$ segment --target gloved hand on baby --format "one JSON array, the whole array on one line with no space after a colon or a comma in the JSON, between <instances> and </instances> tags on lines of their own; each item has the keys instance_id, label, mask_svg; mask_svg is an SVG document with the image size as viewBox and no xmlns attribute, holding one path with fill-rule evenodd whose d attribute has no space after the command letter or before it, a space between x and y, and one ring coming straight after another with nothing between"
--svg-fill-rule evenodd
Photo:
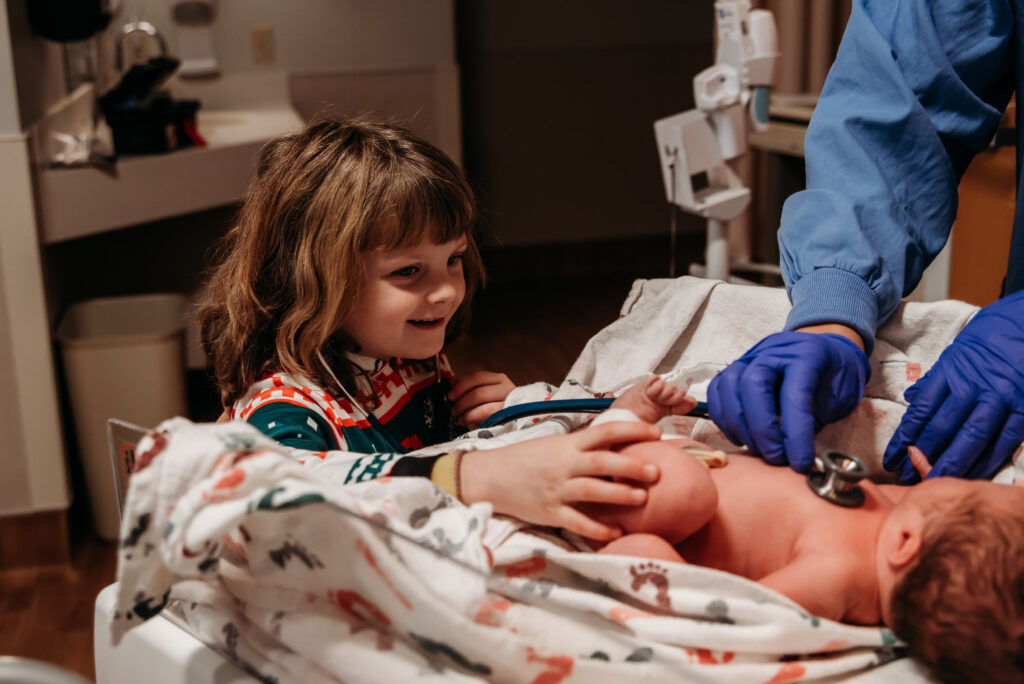
<instances>
[{"instance_id":1,"label":"gloved hand on baby","mask_svg":"<svg viewBox=\"0 0 1024 684\"><path fill-rule=\"evenodd\" d=\"M850 414L861 399L870 371L867 355L850 340L840 335L788 331L768 336L714 378L708 387L708 407L711 418L734 444L747 446L750 451L774 465L790 464L798 472L807 472L814 462L814 435L825 426Z\"/></svg>"},{"instance_id":2,"label":"gloved hand on baby","mask_svg":"<svg viewBox=\"0 0 1024 684\"><path fill-rule=\"evenodd\" d=\"M989 478L1007 461L1024 439L1024 291L999 300L979 311L943 352L936 364L903 395L910 404L885 453L884 464L887 469L900 473L900 483L917 482L918 476L906 455L908 445L914 444L924 452L935 466L928 476L933 477L945 475L972 478Z\"/></svg>"},{"instance_id":3,"label":"gloved hand on baby","mask_svg":"<svg viewBox=\"0 0 1024 684\"><path fill-rule=\"evenodd\" d=\"M899 475L900 484L911 484L920 478L907 456L908 445L917 445L935 467L929 477L950 476L988 479L1005 463L1024 439L1024 291L1005 297L979 311L941 356L933 367L903 395L910 404L886 451L883 465ZM860 401L869 372L867 355L842 335L790 331L768 336L714 378L708 390L709 414L729 439L774 464L786 464L803 473L812 465L814 435L826 425L849 415Z\"/></svg>"}]
</instances>

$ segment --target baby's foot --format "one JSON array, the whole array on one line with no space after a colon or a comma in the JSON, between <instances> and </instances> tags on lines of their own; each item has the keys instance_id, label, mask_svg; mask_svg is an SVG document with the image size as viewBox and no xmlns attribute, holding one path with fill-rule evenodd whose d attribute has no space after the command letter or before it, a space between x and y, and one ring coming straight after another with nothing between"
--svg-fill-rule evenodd
<instances>
[{"instance_id":1,"label":"baby's foot","mask_svg":"<svg viewBox=\"0 0 1024 684\"><path fill-rule=\"evenodd\" d=\"M684 415L694 408L697 402L686 394L686 390L657 376L652 376L641 381L629 388L613 402L612 408L623 408L631 411L644 422L654 423L669 415Z\"/></svg>"}]
</instances>

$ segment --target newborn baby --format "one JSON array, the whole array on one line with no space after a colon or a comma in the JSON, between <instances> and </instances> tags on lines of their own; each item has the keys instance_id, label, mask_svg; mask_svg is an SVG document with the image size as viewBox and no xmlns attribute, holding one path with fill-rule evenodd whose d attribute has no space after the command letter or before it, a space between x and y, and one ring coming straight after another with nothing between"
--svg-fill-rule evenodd
<instances>
[{"instance_id":1,"label":"newborn baby","mask_svg":"<svg viewBox=\"0 0 1024 684\"><path fill-rule=\"evenodd\" d=\"M581 504L580 510L603 522L621 527L626 534L602 547L599 552L649 557L710 567L750 578L791 598L815 615L862 625L887 624L910 645L912 654L934 667L938 675L950 681L1024 682L1024 486L946 478L931 479L914 486L883 485L862 481L866 501L860 508L844 508L822 499L809 488L804 475L743 454L729 454L725 467L708 468L698 457L715 461L715 451L691 439L634 443L621 451L660 466L660 481L648 487L648 502L640 508ZM612 405L652 424L668 414L681 414L694 403L682 389L654 376L630 388ZM912 454L919 469L927 469L927 460L916 448Z\"/></svg>"}]
</instances>

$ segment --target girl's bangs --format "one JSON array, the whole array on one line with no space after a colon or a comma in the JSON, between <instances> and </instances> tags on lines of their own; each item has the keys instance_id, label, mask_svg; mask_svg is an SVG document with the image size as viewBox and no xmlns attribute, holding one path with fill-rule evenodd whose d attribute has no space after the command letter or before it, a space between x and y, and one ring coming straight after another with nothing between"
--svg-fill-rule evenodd
<instances>
[{"instance_id":1,"label":"girl's bangs","mask_svg":"<svg viewBox=\"0 0 1024 684\"><path fill-rule=\"evenodd\" d=\"M470 233L474 218L471 200L458 196L445 196L440 193L431 193L426 196L403 197L393 204L389 211L380 212L372 230L368 231L369 248L397 249L425 242L441 244L456 240Z\"/></svg>"}]
</instances>

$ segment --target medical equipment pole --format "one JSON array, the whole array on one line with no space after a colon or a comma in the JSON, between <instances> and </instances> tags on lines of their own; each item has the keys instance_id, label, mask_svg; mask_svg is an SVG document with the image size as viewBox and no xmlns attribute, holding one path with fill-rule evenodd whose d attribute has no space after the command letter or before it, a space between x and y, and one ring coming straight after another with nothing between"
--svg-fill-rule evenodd
<instances>
[{"instance_id":1,"label":"medical equipment pole","mask_svg":"<svg viewBox=\"0 0 1024 684\"><path fill-rule=\"evenodd\" d=\"M656 121L654 125L667 198L673 205L708 220L705 277L728 280L731 267L726 223L739 216L749 206L750 192L726 161L738 159L748 151L747 138L748 126L760 130L767 124L768 94L777 53L775 23L770 11L750 9L750 0L717 0L714 6L718 45L715 64L699 73L693 80L696 108ZM701 178L703 188L695 188L694 178Z\"/></svg>"},{"instance_id":2,"label":"medical equipment pole","mask_svg":"<svg viewBox=\"0 0 1024 684\"><path fill-rule=\"evenodd\" d=\"M707 218L707 230L705 262L705 277L709 279L725 280L729 278L730 265L729 248L727 225L724 221L713 218Z\"/></svg>"}]
</instances>

